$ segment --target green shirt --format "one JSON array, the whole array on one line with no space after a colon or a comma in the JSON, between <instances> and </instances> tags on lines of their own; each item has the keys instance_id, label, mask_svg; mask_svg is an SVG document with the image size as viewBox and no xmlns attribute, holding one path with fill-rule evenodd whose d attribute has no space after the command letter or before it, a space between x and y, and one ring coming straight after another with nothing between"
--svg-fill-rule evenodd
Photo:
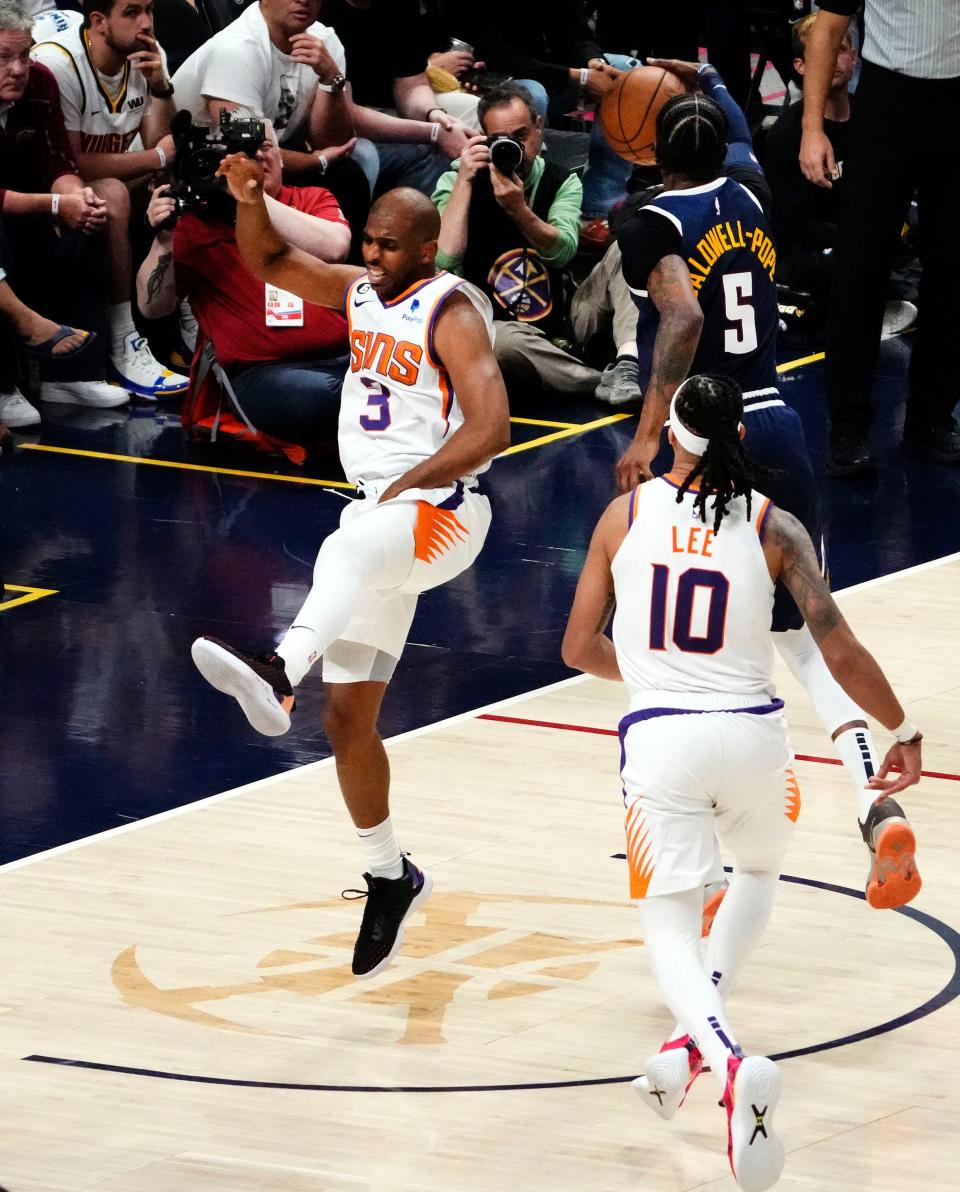
<instances>
[{"instance_id":1,"label":"green shirt","mask_svg":"<svg viewBox=\"0 0 960 1192\"><path fill-rule=\"evenodd\" d=\"M582 200L582 184L577 174L571 174L560 187L549 209L547 220L560 234L554 248L548 252L541 249L535 250L545 265L555 268L562 268L572 259L578 249ZM442 214L449 200L459 169L459 160L452 163L452 168L439 178L431 199ZM545 167L544 157L538 156L533 163L530 175L525 184L525 193L528 205L532 204ZM462 257L453 257L438 251L437 258L438 267L457 274L461 271Z\"/></svg>"}]
</instances>

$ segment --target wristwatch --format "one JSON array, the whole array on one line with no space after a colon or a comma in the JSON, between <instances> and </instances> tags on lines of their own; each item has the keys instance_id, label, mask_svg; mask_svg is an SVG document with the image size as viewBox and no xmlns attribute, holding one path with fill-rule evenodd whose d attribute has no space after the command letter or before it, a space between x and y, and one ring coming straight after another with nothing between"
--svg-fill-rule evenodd
<instances>
[{"instance_id":1,"label":"wristwatch","mask_svg":"<svg viewBox=\"0 0 960 1192\"><path fill-rule=\"evenodd\" d=\"M167 80L166 87L160 90L151 90L150 93L152 97L159 99L168 99L172 97L175 89L172 81Z\"/></svg>"},{"instance_id":2,"label":"wristwatch","mask_svg":"<svg viewBox=\"0 0 960 1192\"><path fill-rule=\"evenodd\" d=\"M337 95L342 93L346 85L347 79L342 73L337 72L328 84L323 82L318 83L318 88L323 91Z\"/></svg>"}]
</instances>

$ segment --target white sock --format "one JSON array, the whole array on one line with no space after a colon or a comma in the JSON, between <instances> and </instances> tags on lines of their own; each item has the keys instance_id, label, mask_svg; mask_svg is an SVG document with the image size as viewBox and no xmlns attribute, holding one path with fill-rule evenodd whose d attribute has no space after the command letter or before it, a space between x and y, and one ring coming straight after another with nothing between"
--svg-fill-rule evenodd
<instances>
[{"instance_id":1,"label":"white sock","mask_svg":"<svg viewBox=\"0 0 960 1192\"><path fill-rule=\"evenodd\" d=\"M880 792L866 787L868 779L876 774L878 767L872 734L867 727L855 727L842 732L834 741L834 745L843 763L847 776L851 779L858 801L858 816L861 823L865 822L870 809Z\"/></svg>"},{"instance_id":2,"label":"white sock","mask_svg":"<svg viewBox=\"0 0 960 1192\"><path fill-rule=\"evenodd\" d=\"M108 312L112 354L122 353L125 338L132 333L137 333L132 313L131 303L127 301L108 305Z\"/></svg>"},{"instance_id":3,"label":"white sock","mask_svg":"<svg viewBox=\"0 0 960 1192\"><path fill-rule=\"evenodd\" d=\"M645 949L662 996L668 1007L698 1046L721 1090L726 1087L728 1056L739 1054L736 1039L726 1018L721 995L705 969L700 956L700 935L702 904L702 890L698 888L678 893L645 898L639 903Z\"/></svg>"},{"instance_id":4,"label":"white sock","mask_svg":"<svg viewBox=\"0 0 960 1192\"><path fill-rule=\"evenodd\" d=\"M618 345L616 353L617 358L624 357L632 357L638 360L638 350L636 341L634 340Z\"/></svg>"},{"instance_id":5,"label":"white sock","mask_svg":"<svg viewBox=\"0 0 960 1192\"><path fill-rule=\"evenodd\" d=\"M774 640L778 650L791 671L806 689L818 718L831 738L840 726L856 722L866 725L866 715L834 679L808 629L774 633ZM863 820L876 795L863 789L867 780L866 765L870 765L873 773L878 768L871 735L864 727L843 733L834 743L857 795L859 819ZM860 745L853 736L854 732L865 733L866 756L861 752Z\"/></svg>"},{"instance_id":6,"label":"white sock","mask_svg":"<svg viewBox=\"0 0 960 1192\"><path fill-rule=\"evenodd\" d=\"M372 876L396 879L403 876L403 866L402 855L395 839L390 816L373 828L357 830L366 869Z\"/></svg>"},{"instance_id":7,"label":"white sock","mask_svg":"<svg viewBox=\"0 0 960 1192\"><path fill-rule=\"evenodd\" d=\"M327 537L320 549L315 563L312 589L276 651L283 660L291 686L297 686L327 647L339 638L349 623L361 593L367 588L388 589L397 587L408 578L414 562L413 530L418 510L413 502L391 502L357 518Z\"/></svg>"}]
</instances>

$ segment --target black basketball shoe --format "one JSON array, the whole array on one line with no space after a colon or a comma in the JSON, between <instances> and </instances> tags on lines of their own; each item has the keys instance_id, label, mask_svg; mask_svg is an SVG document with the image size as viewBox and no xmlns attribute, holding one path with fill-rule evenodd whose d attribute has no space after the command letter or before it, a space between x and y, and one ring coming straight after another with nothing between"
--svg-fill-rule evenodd
<instances>
[{"instance_id":1,"label":"black basketball shoe","mask_svg":"<svg viewBox=\"0 0 960 1192\"><path fill-rule=\"evenodd\" d=\"M365 979L373 977L388 965L402 943L402 927L405 920L429 898L433 885L431 876L414 865L405 856L403 860L404 874L398 879L375 877L368 873L363 874L367 887L367 900L353 955L352 971L358 978Z\"/></svg>"},{"instance_id":2,"label":"black basketball shoe","mask_svg":"<svg viewBox=\"0 0 960 1192\"><path fill-rule=\"evenodd\" d=\"M263 735L278 736L288 731L295 702L282 660L275 654L255 654L242 652L215 638L202 637L195 640L191 648L192 658L202 676L216 689L235 698L252 726Z\"/></svg>"}]
</instances>

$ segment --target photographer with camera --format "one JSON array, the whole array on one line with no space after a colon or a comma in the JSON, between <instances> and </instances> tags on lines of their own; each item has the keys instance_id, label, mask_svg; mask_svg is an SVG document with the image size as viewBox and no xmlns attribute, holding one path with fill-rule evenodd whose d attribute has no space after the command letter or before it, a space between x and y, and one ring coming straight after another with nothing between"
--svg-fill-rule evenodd
<instances>
[{"instance_id":1,"label":"photographer with camera","mask_svg":"<svg viewBox=\"0 0 960 1192\"><path fill-rule=\"evenodd\" d=\"M84 0L83 24L70 24L33 48L33 57L53 72L58 83L67 134L82 178L107 205L105 236L109 271L109 334L108 351L111 378L129 392L147 400L159 400L183 395L188 379L161 367L135 326L131 305L132 257L130 233L131 193L174 158L175 149L169 129L174 110L165 57L153 34L152 0ZM145 148L131 150L138 136Z\"/></svg>"},{"instance_id":2,"label":"photographer with camera","mask_svg":"<svg viewBox=\"0 0 960 1192\"><path fill-rule=\"evenodd\" d=\"M263 164L265 200L273 225L285 239L320 260L335 262L346 259L351 233L334 198L324 188L283 186L281 156L274 131L259 120L235 120L222 119L219 139L204 128L194 128L180 137L176 187L163 186L154 191L146 214L156 238L137 276L137 297L144 315L157 319L172 312L183 298L188 297L204 339L210 343L241 417L265 435L307 447L335 435L340 389L347 364L347 328L343 314L304 302L256 279L243 264L235 240L235 203L215 173L226 154L241 151Z\"/></svg>"},{"instance_id":3,"label":"photographer with camera","mask_svg":"<svg viewBox=\"0 0 960 1192\"><path fill-rule=\"evenodd\" d=\"M542 157L542 123L525 88L509 82L485 95L477 109L484 135L473 137L452 170L440 178L433 199L441 214L438 264L480 287L492 300L495 323L495 354L506 379L527 386L550 388L581 394L594 393L600 374L582 363L562 346L566 335L566 308L562 271L577 251L582 192L579 178Z\"/></svg>"}]
</instances>

